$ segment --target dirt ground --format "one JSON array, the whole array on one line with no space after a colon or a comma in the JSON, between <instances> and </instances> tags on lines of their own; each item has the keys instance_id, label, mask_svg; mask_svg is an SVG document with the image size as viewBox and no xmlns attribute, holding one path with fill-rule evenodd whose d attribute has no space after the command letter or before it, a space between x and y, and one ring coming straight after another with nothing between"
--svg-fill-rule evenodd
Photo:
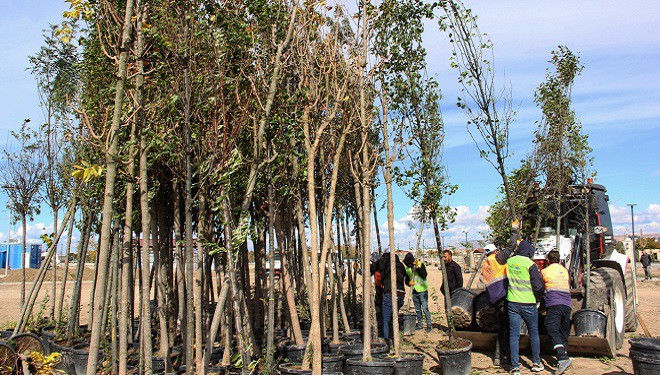
<instances>
[{"instance_id":1,"label":"dirt ground","mask_svg":"<svg viewBox=\"0 0 660 375\"><path fill-rule=\"evenodd\" d=\"M441 327L446 326L446 320L441 312L444 301L440 292L441 272L432 264L428 266L430 290L429 306L433 316L434 328L431 333L417 331L414 336L403 338L402 347L404 351L420 351L426 353L425 372L434 373L437 363L434 348L444 336ZM615 359L573 356L574 363L567 373L572 374L633 374L632 363L628 356L630 347L627 340ZM653 281L638 281L638 311L653 337L660 337L660 325L656 319L660 310L660 295L657 291L660 287L660 273L656 268ZM10 271L9 279L0 278L0 326L7 326L16 321L20 308L19 302L20 290L20 270ZM473 374L506 374L503 368L493 366L492 353L473 351L472 360ZM93 270L86 268L82 291L81 325L88 322L88 308ZM543 354L542 358L546 369L544 373L553 373L555 368L554 357ZM49 282L44 282L38 301L50 296L53 285ZM528 355L522 354L521 362L528 372L532 362ZM29 270L27 287L28 291L37 270ZM626 333L626 338L644 335L641 325L636 333ZM70 298L73 283L68 282L66 301ZM50 301L43 305L46 314L50 306ZM464 278L466 285L471 274L464 274ZM0 270L0 275L4 275L4 270ZM74 276L70 275L69 280Z\"/></svg>"}]
</instances>

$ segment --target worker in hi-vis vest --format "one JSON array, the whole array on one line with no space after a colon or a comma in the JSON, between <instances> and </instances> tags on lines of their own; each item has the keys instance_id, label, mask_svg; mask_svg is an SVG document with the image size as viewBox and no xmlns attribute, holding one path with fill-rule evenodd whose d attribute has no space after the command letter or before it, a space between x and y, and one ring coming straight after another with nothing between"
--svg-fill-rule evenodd
<instances>
[{"instance_id":1,"label":"worker in hi-vis vest","mask_svg":"<svg viewBox=\"0 0 660 375\"><path fill-rule=\"evenodd\" d=\"M410 285L412 289L412 296L417 316L416 329L420 330L424 328L424 323L422 317L422 312L425 316L426 320L426 331L429 332L432 330L432 319L430 311L428 307L428 290L429 288L427 278L428 274L425 266L422 260L418 259L415 259L412 253L408 253L404 258L403 262L406 267L406 272L410 281Z\"/></svg>"},{"instance_id":2,"label":"worker in hi-vis vest","mask_svg":"<svg viewBox=\"0 0 660 375\"><path fill-rule=\"evenodd\" d=\"M558 251L553 250L548 253L547 258L550 265L542 270L542 278L544 285L544 302L546 309L545 325L552 342L557 355L558 364L555 374L563 374L572 362L567 353L568 347L568 338L570 330L570 325L572 305L570 294L569 275L568 271L564 266L560 264L560 255Z\"/></svg>"},{"instance_id":3,"label":"worker in hi-vis vest","mask_svg":"<svg viewBox=\"0 0 660 375\"><path fill-rule=\"evenodd\" d=\"M499 367L502 361L506 362L509 357L508 313L506 307L507 282L506 275L506 263L500 264L496 258L499 252L497 248L494 244L487 244L484 249L487 257L483 264L481 273L483 282L485 284L491 305L496 310L499 323L498 335L492 364ZM515 248L516 242L515 237L513 241Z\"/></svg>"},{"instance_id":4,"label":"worker in hi-vis vest","mask_svg":"<svg viewBox=\"0 0 660 375\"><path fill-rule=\"evenodd\" d=\"M508 284L507 291L507 308L509 320L509 342L511 374L520 375L519 349L520 331L523 320L527 325L532 353L532 372L541 372L544 368L540 358L540 343L538 331L538 314L537 303L542 297L543 287L538 268L532 260L535 250L533 246L526 240L521 240L510 258L510 246L502 253L498 254L496 258L501 265L506 258ZM514 220L511 227L514 231L513 238L521 228L519 220Z\"/></svg>"}]
</instances>

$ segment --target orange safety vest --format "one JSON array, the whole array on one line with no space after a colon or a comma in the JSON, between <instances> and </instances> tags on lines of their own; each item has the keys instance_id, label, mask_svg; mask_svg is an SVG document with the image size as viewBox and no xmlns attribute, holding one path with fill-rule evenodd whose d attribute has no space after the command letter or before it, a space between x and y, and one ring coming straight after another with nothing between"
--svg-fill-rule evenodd
<instances>
[{"instance_id":1,"label":"orange safety vest","mask_svg":"<svg viewBox=\"0 0 660 375\"><path fill-rule=\"evenodd\" d=\"M569 279L569 275L567 269L558 263L554 263L549 266L544 268L542 271L542 277L546 293L552 291L570 293Z\"/></svg>"},{"instance_id":2,"label":"orange safety vest","mask_svg":"<svg viewBox=\"0 0 660 375\"><path fill-rule=\"evenodd\" d=\"M496 259L496 254L492 254L487 257L482 269L482 274L483 280L487 287L492 284L502 280L506 279L507 269L507 264L499 264Z\"/></svg>"}]
</instances>

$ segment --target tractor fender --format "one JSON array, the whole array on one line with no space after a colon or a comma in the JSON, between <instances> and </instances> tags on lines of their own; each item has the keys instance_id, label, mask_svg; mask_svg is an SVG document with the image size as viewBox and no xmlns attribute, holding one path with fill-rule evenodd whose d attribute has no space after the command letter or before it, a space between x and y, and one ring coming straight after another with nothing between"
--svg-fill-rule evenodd
<instances>
[{"instance_id":1,"label":"tractor fender","mask_svg":"<svg viewBox=\"0 0 660 375\"><path fill-rule=\"evenodd\" d=\"M614 269L618 272L621 277L622 282L624 279L625 274L623 270L622 265L619 261L610 259L598 259L600 260L596 260L592 261L593 266L596 268L610 268Z\"/></svg>"}]
</instances>

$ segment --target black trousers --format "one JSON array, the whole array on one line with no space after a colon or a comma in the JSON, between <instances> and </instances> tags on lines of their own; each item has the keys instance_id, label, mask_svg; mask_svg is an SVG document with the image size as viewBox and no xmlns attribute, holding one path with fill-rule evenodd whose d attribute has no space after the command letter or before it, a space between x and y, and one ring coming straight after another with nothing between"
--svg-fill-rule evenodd
<instances>
[{"instance_id":1,"label":"black trousers","mask_svg":"<svg viewBox=\"0 0 660 375\"><path fill-rule=\"evenodd\" d=\"M571 307L562 305L546 307L545 325L549 335L553 343L553 346L557 354L557 360L564 360L569 358L567 353L568 347L568 339L570 328Z\"/></svg>"},{"instance_id":2,"label":"black trousers","mask_svg":"<svg viewBox=\"0 0 660 375\"><path fill-rule=\"evenodd\" d=\"M496 306L498 310L499 320L499 327L497 339L496 350L495 356L500 358L502 360L510 358L509 337L509 319L508 314L507 303L506 299L502 299Z\"/></svg>"}]
</instances>

